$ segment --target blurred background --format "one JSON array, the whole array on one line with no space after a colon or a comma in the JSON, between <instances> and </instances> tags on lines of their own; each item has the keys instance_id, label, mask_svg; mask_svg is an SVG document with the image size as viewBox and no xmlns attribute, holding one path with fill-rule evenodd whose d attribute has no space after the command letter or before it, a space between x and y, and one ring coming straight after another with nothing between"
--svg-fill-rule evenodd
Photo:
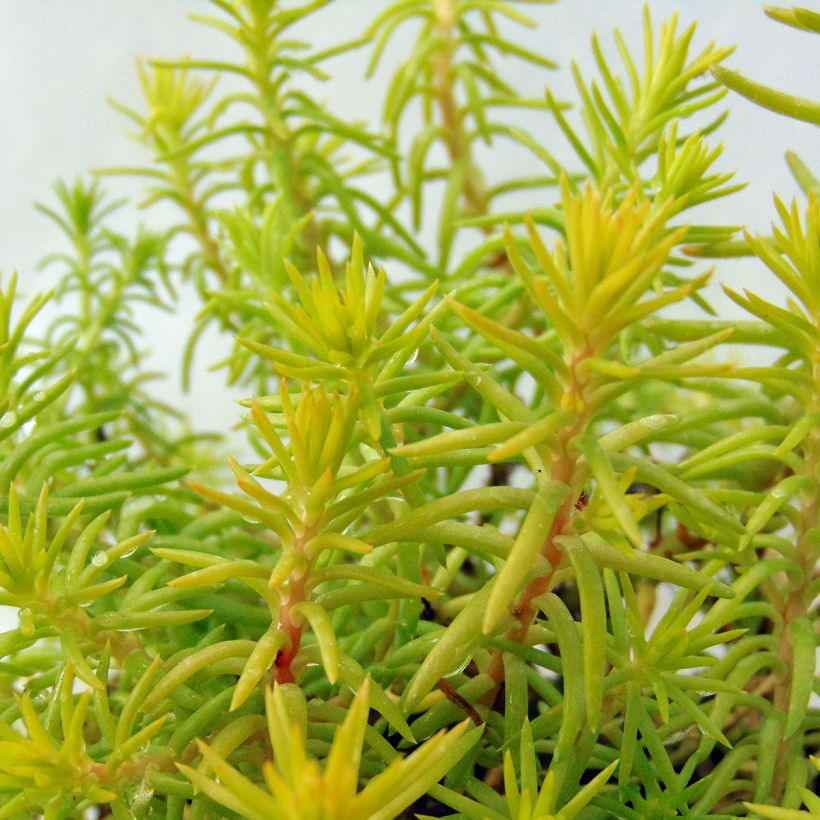
<instances>
[{"instance_id":1,"label":"blurred background","mask_svg":"<svg viewBox=\"0 0 820 820\"><path fill-rule=\"evenodd\" d=\"M188 13L209 13L208 0L0 0L0 272L19 271L25 295L48 288L57 272L36 273L37 262L48 253L64 248L60 232L32 207L35 201L53 204L52 182L59 177L70 181L94 168L142 163L149 158L127 135L129 123L106 103L107 96L143 110L135 68L137 58L191 56L218 58L231 55L224 37L185 18ZM795 149L815 172L820 166L820 128L777 117L732 94L724 103L732 114L715 138L726 146L720 168L737 170L736 180L750 183L745 190L701 213L701 219L767 230L772 216L771 192L789 199L798 192L782 157L787 148ZM726 64L758 80L802 96L817 97L820 57L816 39L768 20L760 3L749 0L650 0L648 5L656 24L680 9L682 26L697 19L696 50L711 42L739 45ZM634 0L565 0L554 5L530 6L527 11L540 23L537 29L515 28L521 44L557 60L561 67L551 75L550 86L559 99L575 99L568 66L575 59L588 77L594 73L589 40L595 30L609 53L613 53L610 31L617 26L636 53L640 54L643 3ZM144 346L152 350L150 365L170 374L158 388L164 400L187 409L197 428L224 429L236 420L238 395L224 386L223 375L205 370L226 352L228 341L209 337L198 353L191 393L183 395L179 380L179 358L196 309L183 290L178 319L147 311L139 319L145 331ZM334 77L317 92L337 114L377 124L390 68L403 56L397 39L378 74L370 82L363 79L367 48L325 64ZM338 0L314 18L315 25L299 32L301 39L320 47L358 35L386 4L386 0ZM744 260L719 265L715 278L736 287L751 287L777 301L777 283L760 264ZM570 159L558 130L543 114L536 114L528 126L560 159ZM532 87L532 70L513 59L502 66L511 83L534 97L543 91ZM139 219L154 222L162 213L137 214L133 209L118 213L115 226L124 230ZM117 196L137 193L134 183L114 177L105 184ZM729 316L739 312L713 285L713 303Z\"/></svg>"}]
</instances>

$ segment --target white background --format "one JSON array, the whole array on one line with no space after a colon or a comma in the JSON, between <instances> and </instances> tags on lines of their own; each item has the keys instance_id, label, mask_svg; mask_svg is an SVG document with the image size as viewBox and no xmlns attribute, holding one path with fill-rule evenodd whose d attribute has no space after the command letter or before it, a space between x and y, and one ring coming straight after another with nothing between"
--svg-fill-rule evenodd
<instances>
[{"instance_id":1,"label":"white background","mask_svg":"<svg viewBox=\"0 0 820 820\"><path fill-rule=\"evenodd\" d=\"M57 176L70 180L94 167L142 162L146 158L139 147L125 137L129 124L104 102L107 95L140 107L135 61L138 57L211 56L230 55L223 36L185 19L187 12L209 12L211 8L205 0L0 0L0 271L19 270L27 294L49 287L49 274L34 274L35 263L46 253L63 248L57 230L32 208L33 201L51 202L50 185ZM726 64L793 93L820 98L820 39L769 21L759 3L748 0L652 0L649 4L656 24L681 7L681 23L700 21L695 43L698 50L710 40L740 46ZM720 136L726 146L720 167L737 170L737 180L750 182L749 187L709 213L717 221L746 225L765 231L772 216L771 191L790 198L797 191L782 158L786 148L794 148L816 172L820 167L820 129L775 116L733 95L728 100L732 113ZM568 67L573 58L592 76L589 37L595 29L606 47L611 47L610 30L618 25L636 55L640 55L642 3L632 0L565 0L553 6L523 7L541 23L537 30L516 29L520 43L558 60L562 67L548 78L559 99L573 99ZM192 394L183 397L176 376L180 351L197 306L189 300L181 305L179 321L147 313L143 318L147 345L154 350L154 365L173 374L161 388L165 400L185 406L198 428L224 428L235 418L237 395L224 387L221 375L204 373L205 366L219 356L225 345L211 342L200 357ZM340 74L320 93L339 114L378 123L386 70L366 85L361 76L361 65L347 59L327 65ZM340 0L316 17L315 27L300 34L320 46L359 34L366 23L388 5L382 0ZM736 286L749 286L781 301L775 279L752 261L720 265L716 278ZM538 75L539 87L526 88L534 73L514 60L503 64L506 78L521 72L518 85L534 97L543 91L543 74ZM561 135L545 118L533 121L532 131L561 157ZM387 62L395 61L412 43L395 39ZM127 183L112 180L107 184L116 192L133 190ZM736 309L718 294L715 302L728 312Z\"/></svg>"}]
</instances>

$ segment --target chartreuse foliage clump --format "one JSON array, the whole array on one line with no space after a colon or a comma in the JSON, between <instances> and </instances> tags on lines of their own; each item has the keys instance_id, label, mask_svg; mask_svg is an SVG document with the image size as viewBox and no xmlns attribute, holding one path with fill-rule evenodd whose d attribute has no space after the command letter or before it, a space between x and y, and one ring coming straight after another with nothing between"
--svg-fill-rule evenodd
<instances>
[{"instance_id":1,"label":"chartreuse foliage clump","mask_svg":"<svg viewBox=\"0 0 820 820\"><path fill-rule=\"evenodd\" d=\"M815 695L820 491L820 188L806 161L787 157L803 193L791 203L777 199L771 235L746 232L737 205L723 224L701 224L697 206L741 188L721 162L717 133L734 89L773 110L817 124L820 105L767 88L724 67L730 47L698 46L694 28L645 16L643 44L593 37L594 74L570 67L576 91L563 100L550 91L552 60L519 45L514 29L550 12L523 1L409 0L378 3L361 39L318 51L309 44L331 1L204 0L196 20L230 40L230 60L195 56L140 65L144 105L122 109L145 152L144 166L99 169L94 180L56 185L57 200L41 209L65 232L65 246L45 260L57 284L51 293L20 298L18 278L4 274L0 291L0 604L16 613L16 624L0 636L0 818L338 818L451 817L500 820L754 816L782 820L820 815L815 789L820 720ZM234 460L218 436L193 431L144 368L139 303L174 313L180 285L201 299L183 356L183 381L216 364L237 400L250 447ZM381 122L358 122L354 105L324 104L312 91L343 60L358 61L385 98ZM146 224L125 232L99 176L134 176ZM775 305L739 285L721 268L728 255L776 278L786 293ZM727 321L709 305L709 279L719 281L748 318ZM818 34L819 14L798 8L767 10L776 21ZM225 334L229 353L222 362L206 362L197 342L206 331ZM513 144L531 158L509 174L504 154ZM513 61L530 73L525 93L508 78Z\"/></svg>"}]
</instances>

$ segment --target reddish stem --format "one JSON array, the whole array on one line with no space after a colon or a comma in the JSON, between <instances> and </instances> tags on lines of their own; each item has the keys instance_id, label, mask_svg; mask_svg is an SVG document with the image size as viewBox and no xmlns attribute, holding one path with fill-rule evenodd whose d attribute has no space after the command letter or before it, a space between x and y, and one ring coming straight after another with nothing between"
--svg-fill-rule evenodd
<instances>
[{"instance_id":1,"label":"reddish stem","mask_svg":"<svg viewBox=\"0 0 820 820\"><path fill-rule=\"evenodd\" d=\"M566 484L570 491L558 510L541 549L541 555L549 562L550 570L545 574L534 579L523 591L511 610L519 624L507 633L507 639L524 644L527 633L535 618L536 608L532 601L549 590L554 573L559 568L564 553L556 543L557 536L571 533L573 516L580 496L580 488L573 485L577 484L577 457L573 454L570 443L575 436L582 432L588 420L587 412L583 411L573 424L559 434L550 474L550 479ZM579 365L587 358L594 355L594 351L588 348L572 359L570 367L570 379L566 391L567 406L579 404L585 408L585 381L579 372ZM488 669L488 673L499 686L504 678L503 653L499 650L494 653Z\"/></svg>"},{"instance_id":2,"label":"reddish stem","mask_svg":"<svg viewBox=\"0 0 820 820\"><path fill-rule=\"evenodd\" d=\"M296 605L306 600L305 585L309 572L303 570L298 577L291 576L286 587L287 598L282 605L279 614L279 629L289 637L290 644L279 651L274 661L272 670L274 678L280 684L297 682L292 667L293 661L300 649L303 627L302 619L294 620L293 610ZM306 543L307 538L301 540Z\"/></svg>"}]
</instances>

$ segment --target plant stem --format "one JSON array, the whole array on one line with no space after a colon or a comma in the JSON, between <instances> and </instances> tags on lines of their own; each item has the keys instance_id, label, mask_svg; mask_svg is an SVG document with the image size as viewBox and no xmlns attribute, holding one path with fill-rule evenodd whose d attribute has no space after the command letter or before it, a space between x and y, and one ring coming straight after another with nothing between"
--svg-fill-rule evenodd
<instances>
[{"instance_id":1,"label":"plant stem","mask_svg":"<svg viewBox=\"0 0 820 820\"><path fill-rule=\"evenodd\" d=\"M300 648L303 630L302 620L294 620L293 608L306 600L306 583L310 574L311 564L301 565L291 573L284 587L283 601L279 614L279 626L281 631L289 637L291 643L279 651L273 663L274 678L280 684L296 682L292 664ZM304 547L316 533L315 528L310 527L295 541L293 549L307 558Z\"/></svg>"},{"instance_id":2,"label":"plant stem","mask_svg":"<svg viewBox=\"0 0 820 820\"><path fill-rule=\"evenodd\" d=\"M256 16L253 32L254 39L248 44L248 50L252 57L248 66L251 79L256 89L259 102L258 108L265 122L264 140L267 156L267 166L276 194L280 195L285 212L285 224L295 225L303 216L312 212L314 206L303 185L299 184L303 176L297 145L286 124L276 109L278 98L278 85L271 81L271 70L274 58L269 56L270 40L268 14L264 12ZM315 217L311 216L303 230L303 248L309 261L315 258L316 249L324 246Z\"/></svg>"},{"instance_id":3,"label":"plant stem","mask_svg":"<svg viewBox=\"0 0 820 820\"><path fill-rule=\"evenodd\" d=\"M553 454L549 478L568 485L570 491L560 506L542 546L541 554L549 563L550 569L547 574L537 577L525 587L512 609L519 623L504 636L508 639L523 644L536 615L535 599L549 590L555 573L561 564L563 552L556 542L557 536L571 534L576 501L579 496L585 476L578 468L578 459L571 442L579 434L583 432L589 421L588 402L586 398L586 378L579 367L586 359L596 355L592 348L588 347L570 358L568 379L564 395L563 404L568 407L579 407L583 409L572 423L559 432ZM503 650L495 650L488 672L499 687L504 678Z\"/></svg>"},{"instance_id":4,"label":"plant stem","mask_svg":"<svg viewBox=\"0 0 820 820\"><path fill-rule=\"evenodd\" d=\"M456 5L454 0L435 0L436 32L444 43L434 56L434 80L435 96L440 113L444 136L444 142L452 166L464 161L468 168L463 188L463 194L467 211L476 216L488 213L487 193L478 176L478 170L473 160L469 138L464 127L464 113L456 99L452 80L453 60L457 46L454 35L456 16Z\"/></svg>"},{"instance_id":5,"label":"plant stem","mask_svg":"<svg viewBox=\"0 0 820 820\"><path fill-rule=\"evenodd\" d=\"M811 604L809 589L814 579L820 551L816 534L820 515L820 430L815 426L805 438L802 455L806 476L813 485L800 495L801 509L796 535L795 559L800 568L800 574L786 575L786 586L780 600L780 608L783 618L779 631L778 655L787 672L774 684L773 703L775 710L785 716L788 711L794 671L794 649L789 626L796 620L807 616ZM779 802L782 798L790 770L790 760L802 751L803 731L796 731L788 739L782 737L778 748L772 788L772 798ZM820 413L820 348L814 352L813 375L815 394L807 412ZM820 330L820 316L814 322Z\"/></svg>"},{"instance_id":6,"label":"plant stem","mask_svg":"<svg viewBox=\"0 0 820 820\"><path fill-rule=\"evenodd\" d=\"M171 176L180 204L188 218L190 232L200 245L204 261L217 276L222 285L226 285L231 277L224 261L218 244L211 234L206 210L203 203L197 199L191 177L189 164L185 156L171 162Z\"/></svg>"}]
</instances>

